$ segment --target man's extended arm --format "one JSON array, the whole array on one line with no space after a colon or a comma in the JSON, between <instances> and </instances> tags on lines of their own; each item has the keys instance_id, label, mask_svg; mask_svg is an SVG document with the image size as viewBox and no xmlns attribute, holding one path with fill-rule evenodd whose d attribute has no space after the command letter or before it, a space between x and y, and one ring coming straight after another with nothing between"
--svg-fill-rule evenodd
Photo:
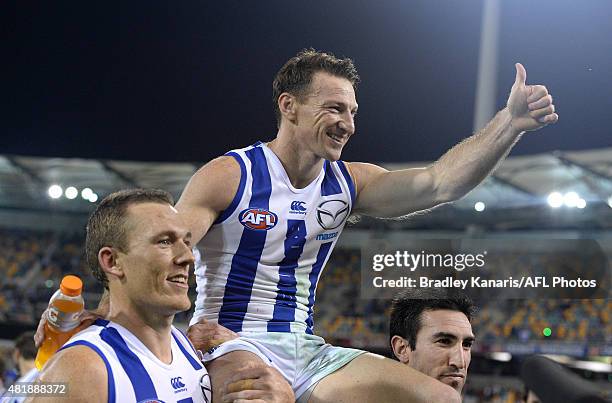
<instances>
[{"instance_id":1,"label":"man's extended arm","mask_svg":"<svg viewBox=\"0 0 612 403\"><path fill-rule=\"evenodd\" d=\"M431 208L437 205L461 198L488 176L497 165L509 152L525 131L538 129L558 120L551 97L545 87L539 85L529 86L525 85L526 73L522 65L516 64L516 78L509 97L507 107L502 110L478 133L466 139L451 149L436 162L429 167L394 171L388 171L376 165L361 163L351 163L349 167L357 185L358 195L355 212L381 217L396 217Z\"/></svg>"}]
</instances>

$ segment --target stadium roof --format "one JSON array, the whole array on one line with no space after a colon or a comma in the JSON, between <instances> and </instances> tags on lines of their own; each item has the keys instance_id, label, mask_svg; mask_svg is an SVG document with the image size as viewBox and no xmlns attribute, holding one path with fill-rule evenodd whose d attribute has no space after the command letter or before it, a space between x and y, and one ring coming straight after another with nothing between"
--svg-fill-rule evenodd
<instances>
[{"instance_id":1,"label":"stadium roof","mask_svg":"<svg viewBox=\"0 0 612 403\"><path fill-rule=\"evenodd\" d=\"M80 195L75 200L68 200L63 196L55 200L50 198L47 192L49 187L54 184L60 185L64 189L70 186L76 187L79 191L88 187L101 198L117 189L138 187L166 189L176 196L180 194L190 176L199 168L196 164L178 163L162 163L77 159L48 158L0 155L0 209L43 211L49 210L73 213L90 213L93 204L82 199Z\"/></svg>"},{"instance_id":2,"label":"stadium roof","mask_svg":"<svg viewBox=\"0 0 612 403\"><path fill-rule=\"evenodd\" d=\"M437 209L433 213L409 220L400 225L434 227L462 227L474 223L506 229L517 227L543 227L543 221L571 227L612 228L612 209L608 205L608 200L612 195L612 148L585 151L557 152L527 156L511 157L504 161L491 177L459 202ZM48 195L48 187L55 183L63 187L73 186L80 190L89 187L101 198L115 190L131 187L161 188L170 191L177 199L189 178L199 167L199 163L160 163L104 160L46 158L10 155L0 156L0 211L55 212L83 215L91 211L93 204L79 197L69 201L64 196L52 200ZM564 193L574 191L586 202L586 208L550 208L546 198L554 191ZM385 164L390 169L424 166L429 162L404 164ZM474 206L480 200L486 207L482 214L475 213Z\"/></svg>"}]
</instances>

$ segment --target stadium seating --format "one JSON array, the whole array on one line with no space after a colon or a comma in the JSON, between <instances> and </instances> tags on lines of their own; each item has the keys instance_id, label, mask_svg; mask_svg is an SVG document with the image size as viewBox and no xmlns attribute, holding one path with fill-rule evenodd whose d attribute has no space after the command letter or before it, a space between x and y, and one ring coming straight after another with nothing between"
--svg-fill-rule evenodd
<instances>
[{"instance_id":1,"label":"stadium seating","mask_svg":"<svg viewBox=\"0 0 612 403\"><path fill-rule=\"evenodd\" d=\"M85 295L89 308L96 304L103 290L86 267L83 252L84 248L82 235L60 234L33 231L0 229L0 322L36 323L50 296L58 288L60 279L67 274L75 274L83 278ZM480 308L473 322L474 331L478 334L479 347L483 348L500 340L524 342L532 341L555 340L566 342L612 343L612 324L610 316L612 300L575 300L517 299L492 302L478 301ZM318 289L315 308L315 328L318 333L333 342L363 348L371 347L384 348L387 344L389 300L379 299L360 299L360 250L348 248L338 248L331 257ZM525 265L524 258L510 255L489 258L497 270L503 270L502 265ZM542 256L539 261L530 264L544 269L557 263L552 257ZM187 323L189 317L189 311L177 316L177 322ZM553 331L549 338L543 335L541 330L549 326ZM190 288L190 297L195 300L195 286ZM193 275L189 282L194 283Z\"/></svg>"}]
</instances>

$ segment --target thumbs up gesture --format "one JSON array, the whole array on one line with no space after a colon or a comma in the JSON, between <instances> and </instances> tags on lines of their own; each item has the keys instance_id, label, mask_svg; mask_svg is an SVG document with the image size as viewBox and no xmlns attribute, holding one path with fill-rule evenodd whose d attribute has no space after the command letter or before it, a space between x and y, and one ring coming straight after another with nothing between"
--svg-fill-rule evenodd
<instances>
[{"instance_id":1,"label":"thumbs up gesture","mask_svg":"<svg viewBox=\"0 0 612 403\"><path fill-rule=\"evenodd\" d=\"M516 62L516 77L507 102L507 106L512 118L512 125L516 130L525 131L536 130L549 124L557 122L558 116L555 112L555 108L552 101L552 97L545 86L541 85L526 85L526 71L522 64Z\"/></svg>"}]
</instances>

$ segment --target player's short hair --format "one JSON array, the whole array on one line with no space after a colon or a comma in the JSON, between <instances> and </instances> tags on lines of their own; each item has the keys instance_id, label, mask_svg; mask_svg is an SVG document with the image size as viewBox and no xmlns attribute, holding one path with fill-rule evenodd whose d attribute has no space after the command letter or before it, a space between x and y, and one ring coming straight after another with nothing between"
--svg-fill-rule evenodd
<instances>
[{"instance_id":1,"label":"player's short hair","mask_svg":"<svg viewBox=\"0 0 612 403\"><path fill-rule=\"evenodd\" d=\"M115 192L109 195L102 200L89 218L86 230L86 245L85 250L87 263L94 276L108 290L108 279L104 271L100 268L98 260L98 253L102 247L112 247L124 253L128 252L127 210L130 205L144 203L156 203L174 205L173 195L163 190L155 189L129 189Z\"/></svg>"},{"instance_id":2,"label":"player's short hair","mask_svg":"<svg viewBox=\"0 0 612 403\"><path fill-rule=\"evenodd\" d=\"M35 360L37 353L37 349L35 345L34 338L34 331L28 331L21 334L15 341L15 349L17 349L22 357L27 360Z\"/></svg>"},{"instance_id":3,"label":"player's short hair","mask_svg":"<svg viewBox=\"0 0 612 403\"><path fill-rule=\"evenodd\" d=\"M407 290L400 293L393 299L390 316L390 321L389 342L391 342L392 337L396 335L402 337L408 341L411 350L415 350L416 346L417 335L422 326L422 314L424 311L445 310L452 310L464 313L471 323L475 310L475 306L472 300L464 294L458 291L454 291L443 289L432 289L428 290Z\"/></svg>"},{"instance_id":4,"label":"player's short hair","mask_svg":"<svg viewBox=\"0 0 612 403\"><path fill-rule=\"evenodd\" d=\"M277 126L280 126L281 118L281 114L278 104L278 99L281 94L286 92L296 96L300 100L306 95L313 77L316 72L322 71L338 77L346 78L352 85L355 91L360 79L353 61L349 58L338 58L331 53L319 52L312 48L301 50L296 56L288 60L281 68L276 75L273 82L273 106L277 120Z\"/></svg>"}]
</instances>

